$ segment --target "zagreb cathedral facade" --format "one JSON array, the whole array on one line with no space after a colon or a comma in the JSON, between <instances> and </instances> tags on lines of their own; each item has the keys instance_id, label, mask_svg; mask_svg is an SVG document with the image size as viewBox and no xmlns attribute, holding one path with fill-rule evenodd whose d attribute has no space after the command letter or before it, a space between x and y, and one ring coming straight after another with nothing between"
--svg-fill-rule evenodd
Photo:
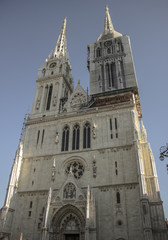
<instances>
[{"instance_id":1,"label":"zagreb cathedral facade","mask_svg":"<svg viewBox=\"0 0 168 240\"><path fill-rule=\"evenodd\" d=\"M64 19L63 25L54 50L45 61L37 76L37 84L31 114L26 116L24 131L17 150L10 176L4 205L0 211L0 239L13 240L21 239L26 240L168 240L162 203L159 192L158 180L155 163L142 119L140 100L131 49L129 36L123 35L115 30L112 23L108 7L106 6L104 30L95 42L88 45L88 56L87 63L90 76L90 84L89 93L83 89L79 81L75 90L67 48L66 31L66 19Z\"/></svg>"}]
</instances>

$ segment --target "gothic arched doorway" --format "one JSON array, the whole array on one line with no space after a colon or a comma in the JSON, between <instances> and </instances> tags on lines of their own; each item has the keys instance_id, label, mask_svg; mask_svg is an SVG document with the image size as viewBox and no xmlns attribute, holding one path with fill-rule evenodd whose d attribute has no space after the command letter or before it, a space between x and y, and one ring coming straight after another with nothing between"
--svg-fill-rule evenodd
<instances>
[{"instance_id":1,"label":"gothic arched doorway","mask_svg":"<svg viewBox=\"0 0 168 240\"><path fill-rule=\"evenodd\" d=\"M85 236L85 218L82 212L76 207L72 205L68 204L56 212L52 220L50 230L50 240L84 240Z\"/></svg>"}]
</instances>

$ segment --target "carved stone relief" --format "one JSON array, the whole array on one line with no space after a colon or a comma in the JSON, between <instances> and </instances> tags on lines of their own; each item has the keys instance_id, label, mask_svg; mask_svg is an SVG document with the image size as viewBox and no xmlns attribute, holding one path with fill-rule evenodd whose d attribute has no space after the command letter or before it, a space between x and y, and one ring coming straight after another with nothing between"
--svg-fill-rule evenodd
<instances>
[{"instance_id":1,"label":"carved stone relief","mask_svg":"<svg viewBox=\"0 0 168 240\"><path fill-rule=\"evenodd\" d=\"M76 197L76 188L74 184L73 183L69 183L64 187L63 194L63 198L66 199L75 199Z\"/></svg>"}]
</instances>

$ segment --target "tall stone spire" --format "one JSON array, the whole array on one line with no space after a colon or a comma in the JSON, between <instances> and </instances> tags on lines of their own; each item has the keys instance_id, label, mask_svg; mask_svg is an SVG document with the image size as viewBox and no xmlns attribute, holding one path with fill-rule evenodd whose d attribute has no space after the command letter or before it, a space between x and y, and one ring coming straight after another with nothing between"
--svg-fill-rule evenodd
<instances>
[{"instance_id":1,"label":"tall stone spire","mask_svg":"<svg viewBox=\"0 0 168 240\"><path fill-rule=\"evenodd\" d=\"M53 52L53 56L54 58L58 58L63 57L63 56L68 57L67 48L66 32L66 23L67 21L65 17L61 31L56 44L55 48Z\"/></svg>"},{"instance_id":2,"label":"tall stone spire","mask_svg":"<svg viewBox=\"0 0 168 240\"><path fill-rule=\"evenodd\" d=\"M109 13L109 9L107 5L106 4L105 13L104 29L104 31L99 37L97 40L97 41L109 38L116 38L122 36L122 34L114 30L114 29L111 18Z\"/></svg>"},{"instance_id":3,"label":"tall stone spire","mask_svg":"<svg viewBox=\"0 0 168 240\"><path fill-rule=\"evenodd\" d=\"M108 6L106 5L105 15L104 30L104 34L111 33L115 32L114 31L114 29L111 19L109 12Z\"/></svg>"}]
</instances>

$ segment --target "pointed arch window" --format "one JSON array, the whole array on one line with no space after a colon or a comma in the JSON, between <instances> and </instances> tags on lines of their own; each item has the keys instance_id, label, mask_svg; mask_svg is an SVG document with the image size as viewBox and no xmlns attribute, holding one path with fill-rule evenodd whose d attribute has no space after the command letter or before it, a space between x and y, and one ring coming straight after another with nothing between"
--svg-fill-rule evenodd
<instances>
[{"instance_id":1,"label":"pointed arch window","mask_svg":"<svg viewBox=\"0 0 168 240\"><path fill-rule=\"evenodd\" d=\"M87 122L84 126L83 131L83 147L84 149L92 147L91 146L91 130L90 123Z\"/></svg>"},{"instance_id":2,"label":"pointed arch window","mask_svg":"<svg viewBox=\"0 0 168 240\"><path fill-rule=\"evenodd\" d=\"M73 132L72 145L72 150L78 150L79 149L80 139L80 127L77 123L73 128Z\"/></svg>"},{"instance_id":3,"label":"pointed arch window","mask_svg":"<svg viewBox=\"0 0 168 240\"><path fill-rule=\"evenodd\" d=\"M96 50L96 57L100 57L101 55L101 49L98 47Z\"/></svg>"},{"instance_id":4,"label":"pointed arch window","mask_svg":"<svg viewBox=\"0 0 168 240\"><path fill-rule=\"evenodd\" d=\"M52 95L53 86L51 85L49 89L48 94L47 103L46 110L49 110L50 108L51 99Z\"/></svg>"},{"instance_id":5,"label":"pointed arch window","mask_svg":"<svg viewBox=\"0 0 168 240\"><path fill-rule=\"evenodd\" d=\"M65 126L62 133L62 146L61 151L68 151L69 141L69 126Z\"/></svg>"}]
</instances>

